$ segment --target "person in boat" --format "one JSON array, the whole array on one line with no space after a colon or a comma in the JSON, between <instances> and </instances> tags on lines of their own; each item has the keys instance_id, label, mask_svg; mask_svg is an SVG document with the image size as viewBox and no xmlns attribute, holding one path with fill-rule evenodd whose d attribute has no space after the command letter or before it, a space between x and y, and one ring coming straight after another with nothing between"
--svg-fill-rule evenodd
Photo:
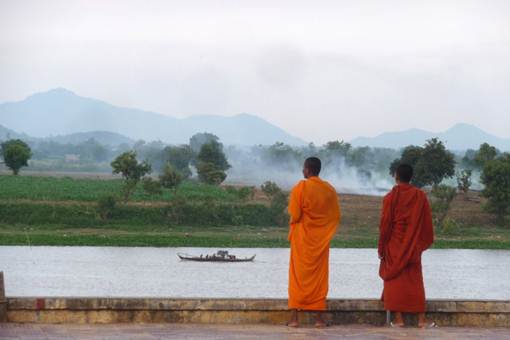
<instances>
[{"instance_id":1,"label":"person in boat","mask_svg":"<svg viewBox=\"0 0 510 340\"><path fill-rule=\"evenodd\" d=\"M418 324L420 328L434 327L435 323L429 323L425 316L425 293L423 280L421 259L422 253L432 245L434 238L431 209L425 193L419 189L410 184L413 174L413 168L407 164L402 164L397 167L395 175L397 185L384 197L382 213L380 223L380 234L378 244L378 254L381 262L379 273L384 282L384 287L382 295L385 310L394 312L394 317L391 326L404 327L403 312L418 313Z\"/></svg>"},{"instance_id":2,"label":"person in boat","mask_svg":"<svg viewBox=\"0 0 510 340\"><path fill-rule=\"evenodd\" d=\"M326 300L329 282L329 252L330 242L335 234L341 218L338 196L333 186L319 177L321 166L321 160L315 157L310 157L305 160L303 168L304 179L295 185L291 192L288 209L290 217L290 228L288 238L290 242L290 251L288 299L288 307L291 311L291 317L287 325L291 327L299 327L298 310L317 311L315 327L325 327L326 324L322 317L322 312L326 310Z\"/></svg>"}]
</instances>

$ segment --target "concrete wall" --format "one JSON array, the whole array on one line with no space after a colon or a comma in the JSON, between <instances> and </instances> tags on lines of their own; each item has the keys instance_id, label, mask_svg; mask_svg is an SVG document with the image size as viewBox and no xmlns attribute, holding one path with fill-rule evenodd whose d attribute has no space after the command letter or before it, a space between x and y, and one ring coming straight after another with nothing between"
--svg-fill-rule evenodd
<instances>
[{"instance_id":1,"label":"concrete wall","mask_svg":"<svg viewBox=\"0 0 510 340\"><path fill-rule=\"evenodd\" d=\"M27 323L116 323L127 322L144 323L159 322L182 323L219 323L236 324L251 323L284 324L288 319L287 300L281 299L192 299L152 298L148 299L134 298L18 298L7 298L7 321ZM454 301L438 300L428 302L428 315L441 326L463 326L510 327L510 301ZM334 324L364 324L383 325L385 321L385 313L379 300L330 300L325 318ZM305 323L311 322L311 314L302 312L299 320Z\"/></svg>"}]
</instances>

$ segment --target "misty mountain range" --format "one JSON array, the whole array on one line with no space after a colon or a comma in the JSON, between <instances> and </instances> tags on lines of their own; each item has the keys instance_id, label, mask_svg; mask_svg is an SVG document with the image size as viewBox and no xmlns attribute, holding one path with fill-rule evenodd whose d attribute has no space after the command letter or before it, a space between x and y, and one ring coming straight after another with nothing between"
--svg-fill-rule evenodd
<instances>
[{"instance_id":1,"label":"misty mountain range","mask_svg":"<svg viewBox=\"0 0 510 340\"><path fill-rule=\"evenodd\" d=\"M209 132L217 135L224 144L247 145L272 144L278 141L293 145L304 145L304 141L287 133L280 128L256 116L247 114L241 114L231 117L212 115L195 116L180 119L156 113L136 109L117 107L103 101L82 97L62 88L58 88L47 92L35 94L21 101L0 104L0 124L17 132L21 132L34 137L43 137L73 134L92 131L106 131L122 135L134 139L143 139L147 141L158 140L172 144L187 143L192 135L199 132Z\"/></svg>"},{"instance_id":2,"label":"misty mountain range","mask_svg":"<svg viewBox=\"0 0 510 340\"><path fill-rule=\"evenodd\" d=\"M396 149L410 145L423 145L429 139L436 137L445 143L448 149L455 150L478 149L481 144L486 142L496 147L502 151L510 151L510 140L492 135L475 126L467 124L457 124L443 132L433 132L417 129L413 129L397 132L387 132L374 137L360 137L356 138L351 141L352 145L357 146L387 147Z\"/></svg>"},{"instance_id":3,"label":"misty mountain range","mask_svg":"<svg viewBox=\"0 0 510 340\"><path fill-rule=\"evenodd\" d=\"M242 114L231 117L212 115L193 116L181 119L141 110L114 106L103 101L82 97L62 88L35 94L21 101L0 104L0 140L11 138L19 138L27 140L51 140L61 143L77 144L92 138L105 145L131 144L139 138L148 141L159 140L172 144L187 143L192 135L198 132L210 132L216 134L225 145L268 145L281 142L291 145L304 145L305 141L289 134L282 129L254 115ZM350 142L355 146L387 147L396 149L410 145L423 145L427 139L436 137L445 142L449 149L456 150L476 149L485 141L503 151L510 151L510 140L489 134L475 126L466 124L458 124L443 132L433 132L417 129L413 129L397 132L387 132L375 137L357 137Z\"/></svg>"}]
</instances>

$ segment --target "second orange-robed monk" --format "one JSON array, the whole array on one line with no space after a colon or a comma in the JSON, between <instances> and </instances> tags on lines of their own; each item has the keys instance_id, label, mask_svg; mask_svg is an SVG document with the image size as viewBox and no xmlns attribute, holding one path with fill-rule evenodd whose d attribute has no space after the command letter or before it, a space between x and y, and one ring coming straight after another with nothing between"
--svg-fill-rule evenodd
<instances>
[{"instance_id":1,"label":"second orange-robed monk","mask_svg":"<svg viewBox=\"0 0 510 340\"><path fill-rule=\"evenodd\" d=\"M403 327L404 323L402 312L413 313L418 313L418 323L420 327L434 327L435 323L428 323L425 317L425 292L423 280L421 260L422 253L432 245L434 238L431 210L426 193L410 184L414 172L410 165L403 164L398 166L395 174L397 185L384 197L383 208L380 225L380 235L378 248L379 258L381 259L379 275L384 281L384 288L382 296L386 310L394 312L395 316L392 325Z\"/></svg>"},{"instance_id":2,"label":"second orange-robed monk","mask_svg":"<svg viewBox=\"0 0 510 340\"><path fill-rule=\"evenodd\" d=\"M305 179L299 182L292 190L290 197L288 210L290 215L290 225L289 236L290 246L289 283L288 291L289 295L288 306L292 311L292 315L288 325L294 327L298 326L297 310L317 311L316 327L322 327L326 325L321 316L320 312L326 310L326 299L328 291L329 277L329 253L330 243L337 230L340 220L340 208L337 194L334 188L327 182L318 177L322 165L317 157L310 157L304 163L303 172Z\"/></svg>"}]
</instances>

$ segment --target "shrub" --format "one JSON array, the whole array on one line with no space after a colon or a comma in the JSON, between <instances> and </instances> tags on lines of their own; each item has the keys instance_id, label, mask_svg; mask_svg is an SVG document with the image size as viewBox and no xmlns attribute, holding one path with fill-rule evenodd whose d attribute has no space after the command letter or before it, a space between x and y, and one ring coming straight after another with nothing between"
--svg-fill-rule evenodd
<instances>
[{"instance_id":1,"label":"shrub","mask_svg":"<svg viewBox=\"0 0 510 340\"><path fill-rule=\"evenodd\" d=\"M144 177L142 181L142 185L144 190L148 195L153 196L162 195L163 193L161 184L159 181L155 180L150 177Z\"/></svg>"},{"instance_id":2,"label":"shrub","mask_svg":"<svg viewBox=\"0 0 510 340\"><path fill-rule=\"evenodd\" d=\"M169 189L173 189L174 191L175 192L180 184L181 184L184 177L181 173L174 168L170 163L167 163L164 168L162 173L159 178L162 186Z\"/></svg>"},{"instance_id":3,"label":"shrub","mask_svg":"<svg viewBox=\"0 0 510 340\"><path fill-rule=\"evenodd\" d=\"M104 220L111 218L116 206L116 198L112 195L107 195L100 198L99 199L97 203L97 211L101 219Z\"/></svg>"},{"instance_id":4,"label":"shrub","mask_svg":"<svg viewBox=\"0 0 510 340\"><path fill-rule=\"evenodd\" d=\"M284 192L280 191L273 196L271 200L270 207L272 217L275 224L280 227L284 227L289 225L290 216L289 216L287 211L288 203L288 196Z\"/></svg>"},{"instance_id":5,"label":"shrub","mask_svg":"<svg viewBox=\"0 0 510 340\"><path fill-rule=\"evenodd\" d=\"M251 200L254 198L255 192L255 187L250 186L246 186L238 189L238 195L240 199L244 201Z\"/></svg>"},{"instance_id":6,"label":"shrub","mask_svg":"<svg viewBox=\"0 0 510 340\"><path fill-rule=\"evenodd\" d=\"M459 191L464 193L465 198L467 198L467 195L470 187L472 183L471 178L472 174L472 170L461 170L463 171L458 172L456 176L457 182L457 187Z\"/></svg>"},{"instance_id":7,"label":"shrub","mask_svg":"<svg viewBox=\"0 0 510 340\"><path fill-rule=\"evenodd\" d=\"M443 227L443 222L447 215L450 208L451 203L456 195L456 189L452 187L445 185L438 185L433 187L431 193L434 199L432 203L432 208L434 223L438 226Z\"/></svg>"},{"instance_id":8,"label":"shrub","mask_svg":"<svg viewBox=\"0 0 510 340\"><path fill-rule=\"evenodd\" d=\"M281 188L274 182L268 181L267 181L261 185L261 189L264 194L269 198L271 199L272 198L276 195L282 192Z\"/></svg>"},{"instance_id":9,"label":"shrub","mask_svg":"<svg viewBox=\"0 0 510 340\"><path fill-rule=\"evenodd\" d=\"M200 181L207 184L215 185L219 185L225 180L227 176L225 172L221 169L217 168L215 164L207 162L200 162L197 167L198 176Z\"/></svg>"}]
</instances>

